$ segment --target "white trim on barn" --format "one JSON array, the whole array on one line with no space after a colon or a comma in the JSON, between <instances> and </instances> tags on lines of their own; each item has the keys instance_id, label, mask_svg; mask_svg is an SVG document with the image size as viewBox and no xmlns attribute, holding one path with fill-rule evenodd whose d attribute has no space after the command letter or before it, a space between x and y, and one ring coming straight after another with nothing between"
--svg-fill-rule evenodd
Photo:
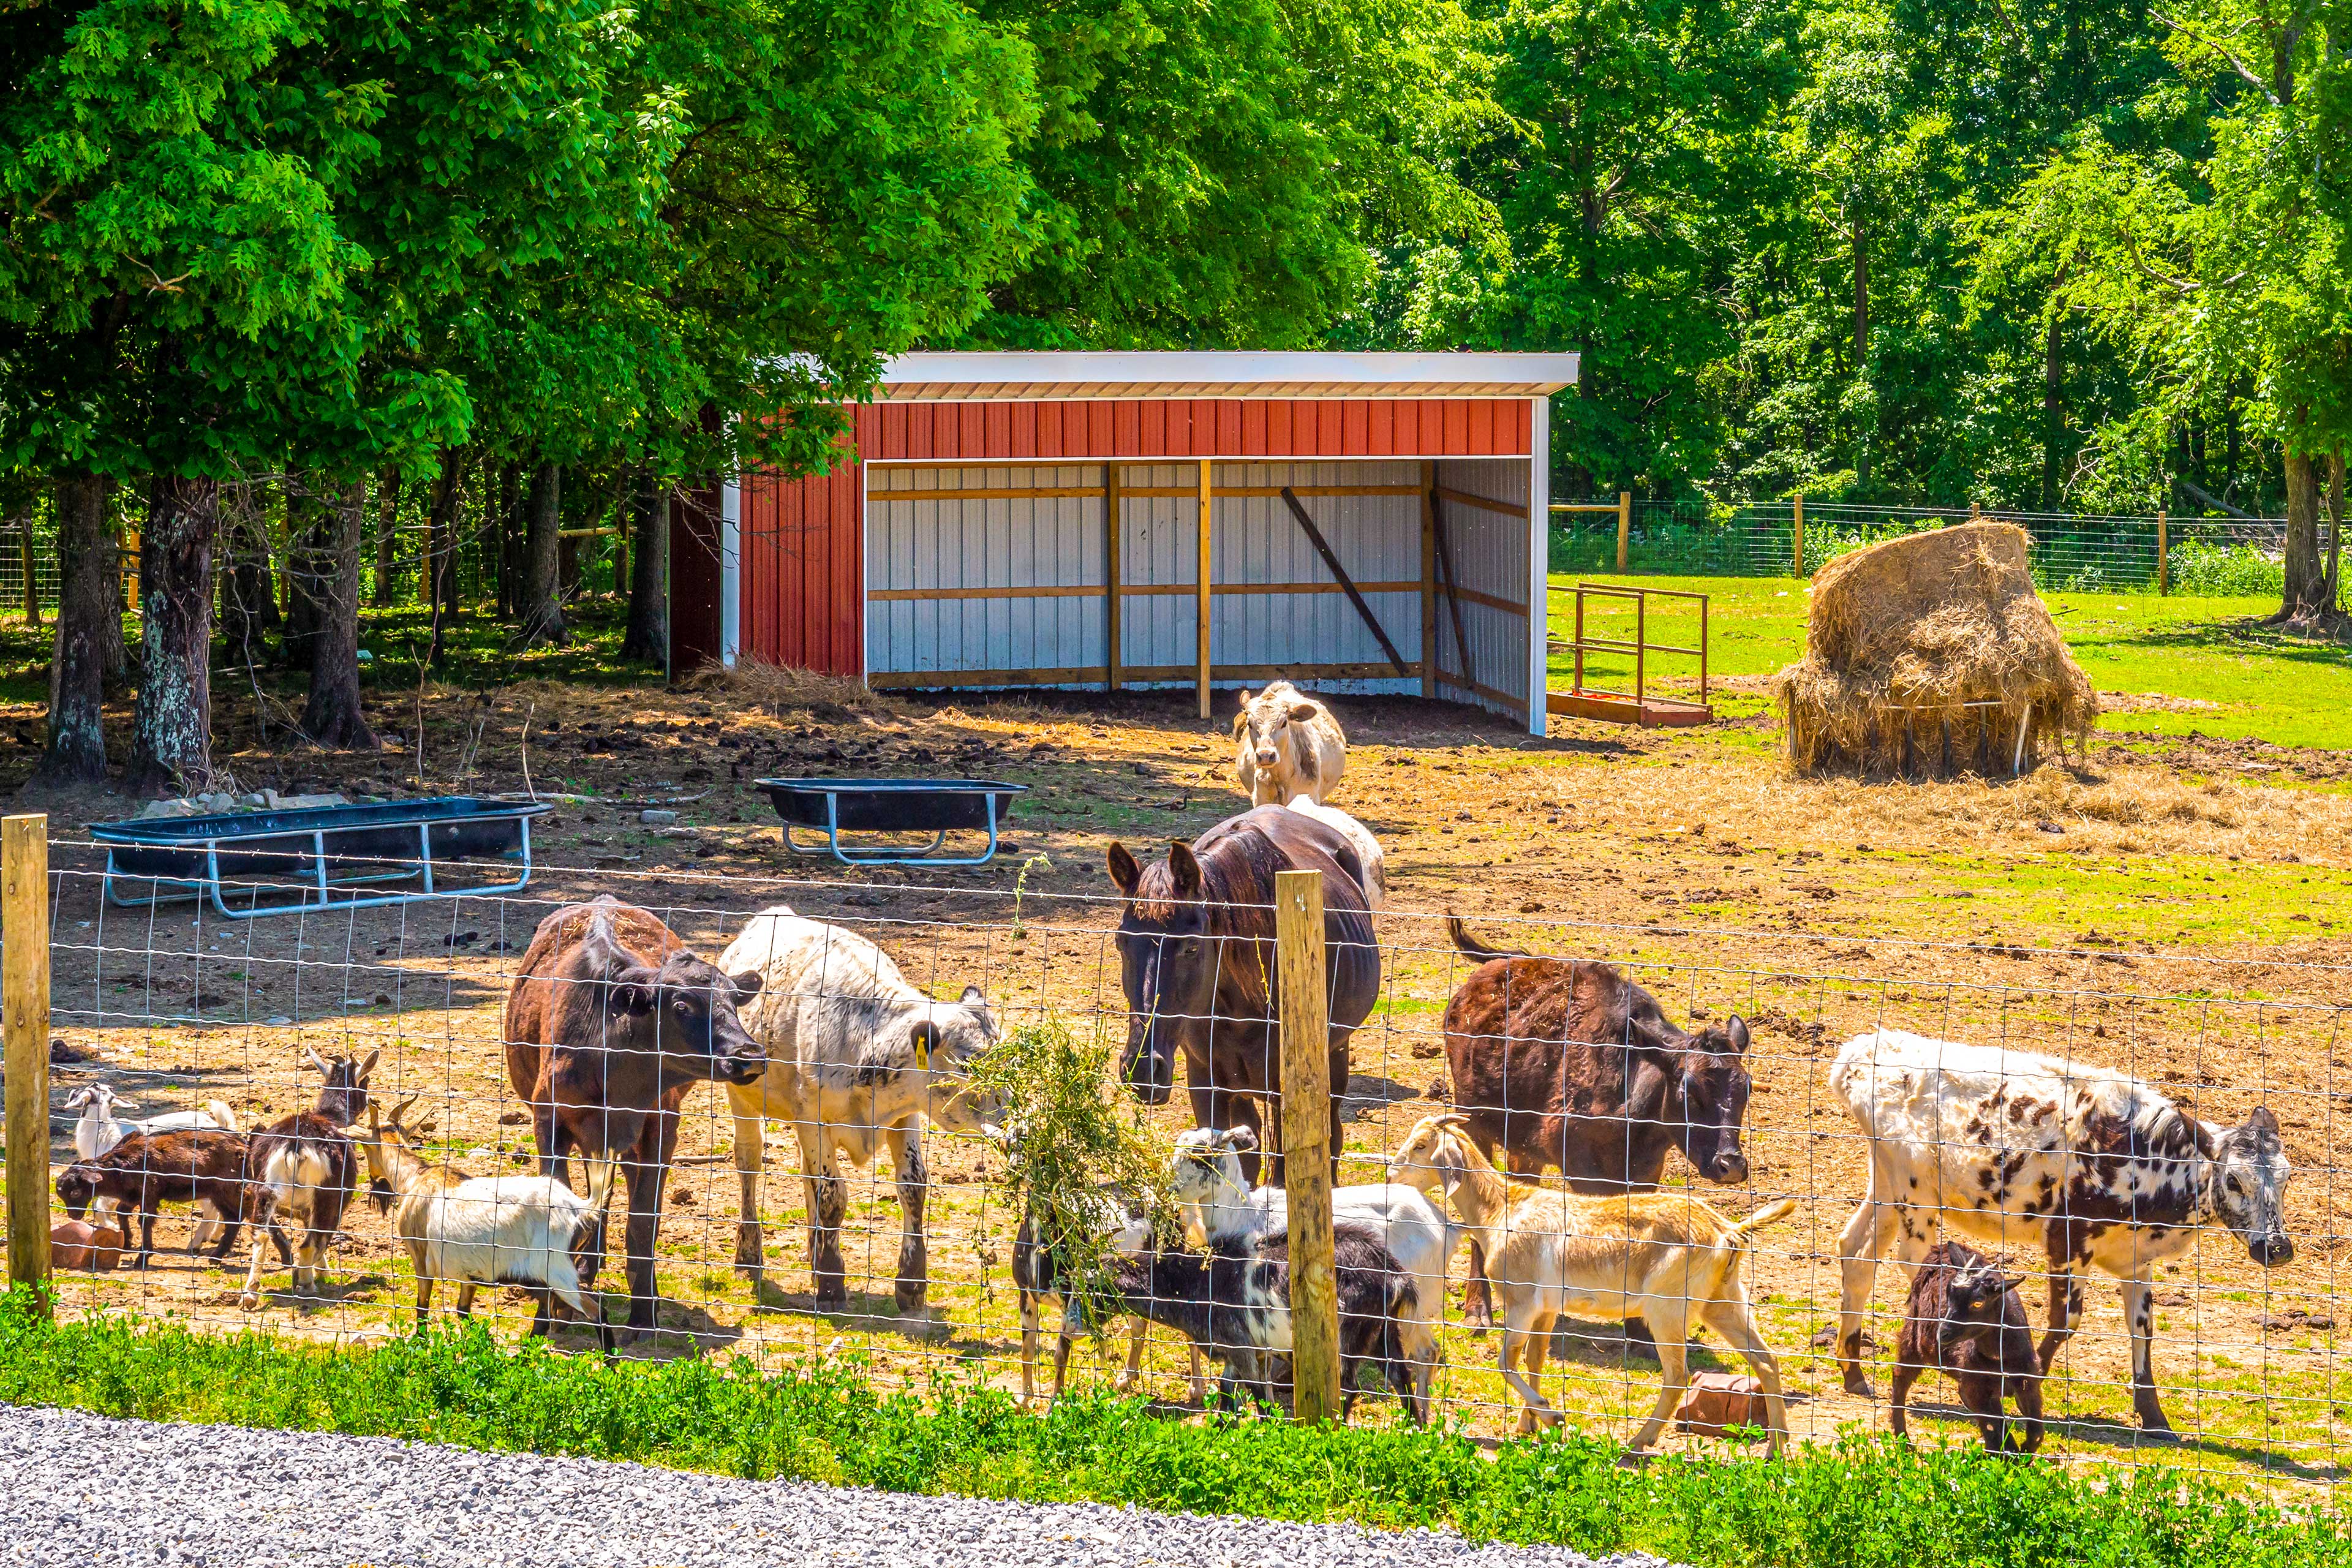
<instances>
[{"instance_id":1,"label":"white trim on barn","mask_svg":"<svg viewBox=\"0 0 2352 1568\"><path fill-rule=\"evenodd\" d=\"M730 668L737 663L740 646L740 599L741 561L740 540L741 492L740 479L729 479L723 485L721 494L720 565L721 571L721 663Z\"/></svg>"},{"instance_id":2,"label":"white trim on barn","mask_svg":"<svg viewBox=\"0 0 2352 1568\"><path fill-rule=\"evenodd\" d=\"M1528 515L1529 601L1528 643L1530 699L1528 715L1529 731L1538 737L1547 733L1549 648L1548 599L1549 577L1549 395L1531 398Z\"/></svg>"},{"instance_id":3,"label":"white trim on barn","mask_svg":"<svg viewBox=\"0 0 2352 1568\"><path fill-rule=\"evenodd\" d=\"M881 398L892 402L1007 402L1237 397L1276 398L1530 396L1552 393L1576 383L1580 355L1571 353L1367 353L1224 352L1045 353L979 352L906 354L887 363L881 377Z\"/></svg>"}]
</instances>

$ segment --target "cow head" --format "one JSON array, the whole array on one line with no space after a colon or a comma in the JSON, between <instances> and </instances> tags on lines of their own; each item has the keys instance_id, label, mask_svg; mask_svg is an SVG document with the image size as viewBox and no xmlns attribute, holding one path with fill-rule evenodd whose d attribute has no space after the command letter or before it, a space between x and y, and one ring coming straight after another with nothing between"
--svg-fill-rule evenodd
<instances>
[{"instance_id":1,"label":"cow head","mask_svg":"<svg viewBox=\"0 0 2352 1568\"><path fill-rule=\"evenodd\" d=\"M1128 900L1116 937L1129 1018L1129 1037L1121 1074L1137 1097L1149 1105L1164 1104L1172 1095L1178 1051L1190 1040L1204 1047L1218 983L1223 939L1213 932L1201 866L1186 844L1172 841L1165 865L1146 870L1122 845L1114 841L1108 851L1108 873Z\"/></svg>"},{"instance_id":2,"label":"cow head","mask_svg":"<svg viewBox=\"0 0 2352 1568\"><path fill-rule=\"evenodd\" d=\"M976 1085L971 1077L975 1060L996 1044L1000 1030L980 987L968 985L956 1005L930 1004L910 1027L904 1044L907 1063L924 1079L927 1118L950 1131L984 1133L998 1123L1006 1110L1003 1094Z\"/></svg>"},{"instance_id":3,"label":"cow head","mask_svg":"<svg viewBox=\"0 0 2352 1568\"><path fill-rule=\"evenodd\" d=\"M305 1057L321 1074L322 1085L313 1109L315 1113L331 1121L339 1127L355 1125L366 1113L369 1104L367 1083L380 1058L380 1047L362 1058L340 1057L331 1060L321 1057L316 1048L305 1047Z\"/></svg>"},{"instance_id":4,"label":"cow head","mask_svg":"<svg viewBox=\"0 0 2352 1568\"><path fill-rule=\"evenodd\" d=\"M2253 1261L2265 1268L2281 1267L2293 1259L2294 1246L2284 1228L2284 1194L2293 1171L2284 1150L2277 1120L2267 1107L2256 1108L2244 1123L2212 1135L2211 1195L2218 1217L2244 1242Z\"/></svg>"},{"instance_id":5,"label":"cow head","mask_svg":"<svg viewBox=\"0 0 2352 1568\"><path fill-rule=\"evenodd\" d=\"M1633 1121L1662 1122L1674 1132L1693 1169L1708 1181L1726 1185L1746 1181L1749 1166L1741 1147L1742 1123L1753 1084L1743 1060L1751 1037L1748 1025L1738 1016L1688 1036L1664 1021L1644 996L1635 1002L1628 1030L1637 1043L1646 1036L1657 1043L1655 1051L1643 1050L1627 1086L1627 1115Z\"/></svg>"},{"instance_id":6,"label":"cow head","mask_svg":"<svg viewBox=\"0 0 2352 1568\"><path fill-rule=\"evenodd\" d=\"M657 966L645 963L619 945L608 919L601 912L592 919L581 940L580 960L588 975L602 984L607 1049L654 1057L663 1080L717 1081L744 1087L755 1082L766 1072L766 1057L739 1019L738 1009L759 994L763 979L757 970L730 977L709 963L684 950L671 953Z\"/></svg>"}]
</instances>

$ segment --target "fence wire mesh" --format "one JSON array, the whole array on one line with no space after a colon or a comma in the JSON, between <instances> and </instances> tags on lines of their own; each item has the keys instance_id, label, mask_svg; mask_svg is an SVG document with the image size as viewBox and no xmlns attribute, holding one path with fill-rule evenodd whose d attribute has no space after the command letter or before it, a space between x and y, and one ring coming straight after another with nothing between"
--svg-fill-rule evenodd
<instances>
[{"instance_id":1,"label":"fence wire mesh","mask_svg":"<svg viewBox=\"0 0 2352 1568\"><path fill-rule=\"evenodd\" d=\"M1022 1250L1040 1198L1006 1177L1043 1111L977 1063L1066 1047L1111 1121L1179 1194L1208 1193L1177 1152L1188 1127L1279 1126L1243 1095L1135 1097L1128 1056L1156 1016L1263 1058L1266 945L1218 926L1165 944L1119 938L1122 900L923 886L919 872L837 880L633 871L625 838L602 863L542 868L526 890L236 920L171 886L107 885L103 846L52 843L52 1178L86 1221L130 1206L122 1267L58 1270L60 1311L139 1315L352 1343L409 1331L428 1282L512 1340L575 1269L586 1311L657 1331L623 1352L851 1363L879 1387L919 1387L942 1368L1048 1395L1066 1296L1084 1297L1066 1387L1126 1390L1181 1414L1202 1403L1188 1340L1212 1340L1212 1363L1278 1386L1285 1332L1266 1279L1177 1288L1202 1230L1114 1233L1153 1195L1082 1188L1074 1214L1106 1240L1079 1290ZM2067 951L1836 938L1660 922L1636 928L1501 914L1467 922L1473 944L1611 964L1642 993L1617 998L1598 971L1485 959L1433 916L1389 910L1371 917L1379 975L1337 1085L1339 1217L1370 1225L1406 1291L1340 1271L1342 1313L1399 1321L1405 1371L1365 1379L1354 1422L1408 1420L1398 1389L1428 1366L1433 1419L1497 1436L1539 1415L1623 1440L1679 1405L1668 1364L1777 1382L1796 1441L1885 1426L1907 1314L1905 1273L1942 1226L1994 1261L2039 1332L2051 1288L2080 1287L2080 1325L2032 1384L2048 1424L2042 1456L2334 1482L2348 1438L2339 1343L2341 970L2081 945ZM1954 1384L1929 1371L1909 1396L1913 1433L1977 1439ZM619 1159L609 1226L575 1220L597 1180L581 1149L534 1184L555 1133ZM1202 942L1225 988L1165 989L1139 1025L1129 986L1172 977ZM1842 1296L1862 1310L1858 1394L1839 1364ZM1190 1215L1228 1234L1264 1225L1231 1193ZM1416 1201L1447 1211L1434 1261L1412 1231ZM558 1300L555 1343L593 1354L594 1334ZM607 912L609 953L579 900L604 892L645 913ZM319 896L310 868L260 875L289 900ZM1474 1256L1490 1278L1495 1329L1470 1304ZM2136 1390L2131 1298L2154 1375ZM1896 1030L1858 1075L1849 1040ZM711 1017L732 1002L761 1061ZM655 921L712 968L664 957ZM1735 1441L1767 1412L1734 1399ZM1209 913L1254 932L1263 909ZM2154 1401L2183 1441L2149 1430ZM666 832L751 836L751 824ZM1202 1299L1252 1309L1204 1319Z\"/></svg>"},{"instance_id":2,"label":"fence wire mesh","mask_svg":"<svg viewBox=\"0 0 2352 1568\"><path fill-rule=\"evenodd\" d=\"M1683 575L1791 576L1802 551L1802 574L1809 575L1840 555L1882 540L1976 519L2011 522L2027 531L2035 581L2043 590L2238 594L2278 592L2284 519L2114 515L1850 505L1806 500L1800 531L1798 503L1633 502L1627 521L1627 571ZM1555 572L1600 572L1615 568L1618 524L1612 506L1607 512L1555 511L1550 562Z\"/></svg>"}]
</instances>

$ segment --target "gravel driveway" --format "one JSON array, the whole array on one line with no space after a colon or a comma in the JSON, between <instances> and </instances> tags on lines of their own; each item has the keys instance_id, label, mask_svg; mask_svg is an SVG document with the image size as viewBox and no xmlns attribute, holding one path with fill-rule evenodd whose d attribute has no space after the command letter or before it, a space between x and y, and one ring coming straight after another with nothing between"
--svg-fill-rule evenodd
<instances>
[{"instance_id":1,"label":"gravel driveway","mask_svg":"<svg viewBox=\"0 0 2352 1568\"><path fill-rule=\"evenodd\" d=\"M1167 1514L1093 1505L1042 1505L750 1481L589 1459L499 1454L383 1438L122 1421L71 1411L0 1407L0 1563L111 1568L118 1564L274 1565L582 1568L819 1563L946 1568L1058 1568L1066 1564L1297 1568L1654 1568L1654 1558L1592 1559L1561 1550L1471 1545L1451 1535Z\"/></svg>"}]
</instances>

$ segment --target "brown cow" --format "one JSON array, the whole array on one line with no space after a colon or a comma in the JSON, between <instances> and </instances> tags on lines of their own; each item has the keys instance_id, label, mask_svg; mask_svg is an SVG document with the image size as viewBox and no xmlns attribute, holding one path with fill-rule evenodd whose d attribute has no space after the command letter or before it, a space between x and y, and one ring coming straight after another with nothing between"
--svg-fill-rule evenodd
<instances>
[{"instance_id":1,"label":"brown cow","mask_svg":"<svg viewBox=\"0 0 2352 1568\"><path fill-rule=\"evenodd\" d=\"M561 1176L569 1153L577 1149L588 1167L587 1194L599 1223L584 1274L592 1283L604 1258L603 1218L617 1165L626 1179L629 1206L625 1237L632 1340L656 1328L654 1248L667 1169L674 1154L681 1104L695 1084L710 1080L745 1086L760 1079L767 1059L740 1022L736 1009L761 989L757 973L730 977L696 955L654 914L604 895L592 903L561 908L541 921L509 993L503 1026L510 1083L531 1110L541 1174Z\"/></svg>"},{"instance_id":2,"label":"brown cow","mask_svg":"<svg viewBox=\"0 0 2352 1568\"><path fill-rule=\"evenodd\" d=\"M1743 1182L1749 1169L1740 1148L1740 1125L1752 1087L1743 1059L1750 1032L1738 1016L1692 1036L1669 1021L1650 994L1603 963L1538 958L1490 948L1471 938L1458 918L1449 916L1449 933L1459 951L1482 962L1453 995L1442 1022L1454 1102L1475 1144L1492 1161L1498 1145L1510 1173L1530 1177L1557 1165L1578 1194L1602 1194L1658 1185L1669 1149L1679 1145L1698 1174L1719 1184ZM1483 1257L1474 1242L1465 1320L1480 1325L1492 1321Z\"/></svg>"}]
</instances>

